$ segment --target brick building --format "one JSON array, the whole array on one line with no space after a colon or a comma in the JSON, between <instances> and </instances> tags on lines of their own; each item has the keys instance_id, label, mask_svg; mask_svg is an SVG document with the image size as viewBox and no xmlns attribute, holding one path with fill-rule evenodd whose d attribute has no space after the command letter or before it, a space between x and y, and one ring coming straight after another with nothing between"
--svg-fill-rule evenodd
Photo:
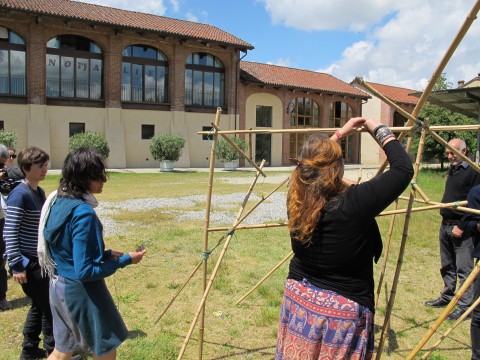
<instances>
[{"instance_id":1,"label":"brick building","mask_svg":"<svg viewBox=\"0 0 480 360\"><path fill-rule=\"evenodd\" d=\"M379 119L384 125L397 127L404 126L407 119L394 108L382 101L378 98L373 96L370 100L362 105L362 112L365 117ZM412 95L417 92L416 90L375 83L369 83L373 88L404 110L411 114L418 102L419 98ZM370 134L362 133L362 140L361 158L363 164L377 164L385 159L385 155L373 139ZM367 89L354 80L352 85L369 94Z\"/></svg>"},{"instance_id":2,"label":"brick building","mask_svg":"<svg viewBox=\"0 0 480 360\"><path fill-rule=\"evenodd\" d=\"M222 107L221 129L332 127L339 126L350 117L361 115L361 102L370 96L329 75L316 72L248 62L240 60L253 48L251 44L213 26L147 14L64 0L0 0L0 127L14 131L19 135L18 149L35 144L51 154L51 167L60 168L68 151L68 137L83 130L105 133L111 151L108 161L110 168L141 167L158 167L149 152L151 135L166 133L180 133L186 138L186 147L175 167L206 167L210 151L210 141L197 132L209 129L217 107ZM252 151L258 159L265 157L270 166L286 165L302 144L304 137L297 135L269 136L256 134ZM351 137L343 141L346 160L351 163L360 163L360 138Z\"/></svg>"}]
</instances>

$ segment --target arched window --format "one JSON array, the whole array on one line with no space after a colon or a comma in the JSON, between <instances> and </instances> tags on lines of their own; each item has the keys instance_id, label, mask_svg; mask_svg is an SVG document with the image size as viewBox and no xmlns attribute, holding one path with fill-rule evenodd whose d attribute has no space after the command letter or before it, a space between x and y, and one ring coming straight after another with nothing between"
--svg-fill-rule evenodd
<instances>
[{"instance_id":1,"label":"arched window","mask_svg":"<svg viewBox=\"0 0 480 360\"><path fill-rule=\"evenodd\" d=\"M304 128L319 127L319 105L312 99L304 97L297 97L287 106L287 111L290 116L290 127L299 129ZM300 134L291 134L290 139L290 155L293 159L298 156L299 152L303 145L304 141L310 134Z\"/></svg>"},{"instance_id":2,"label":"arched window","mask_svg":"<svg viewBox=\"0 0 480 360\"><path fill-rule=\"evenodd\" d=\"M225 71L223 63L213 56L205 53L193 53L188 58L186 63L185 78L185 105L193 105L213 107L225 106Z\"/></svg>"},{"instance_id":3,"label":"arched window","mask_svg":"<svg viewBox=\"0 0 480 360\"><path fill-rule=\"evenodd\" d=\"M96 99L102 99L103 59L102 50L92 41L84 37L73 35L62 35L53 38L47 42L46 67L46 97L67 98Z\"/></svg>"},{"instance_id":4,"label":"arched window","mask_svg":"<svg viewBox=\"0 0 480 360\"><path fill-rule=\"evenodd\" d=\"M6 28L0 26L0 95L9 95L26 96L26 48L24 40L14 32Z\"/></svg>"},{"instance_id":5,"label":"arched window","mask_svg":"<svg viewBox=\"0 0 480 360\"><path fill-rule=\"evenodd\" d=\"M353 110L351 106L344 102L338 101L331 104L329 108L329 128L339 128L343 126L353 115ZM348 163L352 162L353 156L353 135L350 135L341 139L341 146L343 154L344 160Z\"/></svg>"},{"instance_id":6,"label":"arched window","mask_svg":"<svg viewBox=\"0 0 480 360\"><path fill-rule=\"evenodd\" d=\"M143 102L164 103L168 102L168 61L165 55L160 51L152 47L141 45L133 45L125 48L123 52L122 73L122 101Z\"/></svg>"}]
</instances>

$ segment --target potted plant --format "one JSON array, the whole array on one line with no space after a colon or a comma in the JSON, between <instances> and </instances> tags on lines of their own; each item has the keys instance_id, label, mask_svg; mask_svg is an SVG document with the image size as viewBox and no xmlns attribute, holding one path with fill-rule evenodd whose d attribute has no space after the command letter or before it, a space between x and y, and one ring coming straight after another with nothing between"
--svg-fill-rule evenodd
<instances>
[{"instance_id":1,"label":"potted plant","mask_svg":"<svg viewBox=\"0 0 480 360\"><path fill-rule=\"evenodd\" d=\"M156 135L152 137L150 147L150 151L154 159L160 161L160 171L165 172L169 172L173 171L173 162L178 161L182 153L183 149L185 145L185 140L182 135L178 134L162 134L160 135Z\"/></svg>"},{"instance_id":2,"label":"potted plant","mask_svg":"<svg viewBox=\"0 0 480 360\"><path fill-rule=\"evenodd\" d=\"M94 149L106 159L109 155L110 150L105 135L103 134L91 131L85 131L87 132L78 133L70 137L69 140L68 148L70 152L79 148L86 147Z\"/></svg>"},{"instance_id":3,"label":"potted plant","mask_svg":"<svg viewBox=\"0 0 480 360\"><path fill-rule=\"evenodd\" d=\"M216 149L216 153L219 160L224 162L224 169L228 171L235 171L238 165L238 161L241 157L240 153L225 139L219 139ZM248 147L246 142L242 139L238 137L232 137L230 138L241 150L246 151Z\"/></svg>"},{"instance_id":4,"label":"potted plant","mask_svg":"<svg viewBox=\"0 0 480 360\"><path fill-rule=\"evenodd\" d=\"M18 138L17 134L14 131L0 130L0 144L4 145L8 148L15 148Z\"/></svg>"}]
</instances>

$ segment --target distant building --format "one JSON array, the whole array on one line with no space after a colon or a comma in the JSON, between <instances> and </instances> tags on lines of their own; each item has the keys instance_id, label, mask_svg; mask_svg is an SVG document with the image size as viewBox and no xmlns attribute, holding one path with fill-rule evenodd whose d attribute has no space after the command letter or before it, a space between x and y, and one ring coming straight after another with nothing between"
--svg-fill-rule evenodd
<instances>
[{"instance_id":1,"label":"distant building","mask_svg":"<svg viewBox=\"0 0 480 360\"><path fill-rule=\"evenodd\" d=\"M363 91L372 96L372 98L362 105L362 112L364 117L378 119L385 125L395 127L404 126L407 120L403 115L398 112L395 108L387 104L371 94L360 84L354 80L351 84L355 87ZM412 95L417 90L414 90L398 87L375 83L368 82L373 88L407 112L411 113L418 102L418 98ZM361 154L362 164L377 164L385 159L385 154L381 150L370 134L366 133L362 133L362 143Z\"/></svg>"},{"instance_id":2,"label":"distant building","mask_svg":"<svg viewBox=\"0 0 480 360\"><path fill-rule=\"evenodd\" d=\"M208 167L211 144L207 135L201 136L197 132L210 129L217 107L223 108L220 127L224 129L259 129L326 127L341 126L349 117L362 115L361 103L370 97L354 87L327 74L245 61L240 60L253 46L247 42L211 25L192 22L66 0L0 0L0 128L15 131L19 136L18 149L35 144L50 153L52 168L60 168L68 151L68 138L77 132L96 131L106 135L111 151L108 161L111 168L158 167L149 151L150 137L163 133L181 133L186 139L186 147L176 167ZM259 161L265 157L269 166L290 165L289 158L297 156L305 135L281 135L257 134L252 137L252 155ZM361 161L359 136L350 136L342 142L346 161L353 164Z\"/></svg>"}]
</instances>

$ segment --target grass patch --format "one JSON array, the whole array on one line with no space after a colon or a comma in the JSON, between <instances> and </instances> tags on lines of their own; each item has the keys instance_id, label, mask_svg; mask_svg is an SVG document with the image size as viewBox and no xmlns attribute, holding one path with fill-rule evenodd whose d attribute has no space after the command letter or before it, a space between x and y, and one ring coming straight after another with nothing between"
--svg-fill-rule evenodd
<instances>
[{"instance_id":1,"label":"grass patch","mask_svg":"<svg viewBox=\"0 0 480 360\"><path fill-rule=\"evenodd\" d=\"M178 221L174 210L186 210L183 205L177 208L139 209L123 210L110 216L123 231L106 238L107 247L127 252L144 243L148 250L146 257L141 264L123 269L107 279L108 286L130 331L129 339L118 349L118 359L176 359L200 302L203 290L202 267L192 276L193 269L201 262L204 238L204 220ZM288 271L288 261L276 271L255 291L238 306L234 304L291 251L290 242L286 228L236 231L227 250L205 305L205 332L203 352L205 359L272 359L275 351L277 324L284 284ZM439 272L438 228L440 223L439 210L412 213L400 278L383 359L403 359L417 344L440 314L442 309L429 309L423 305L426 300L436 298L443 285ZM159 173L151 174L109 173L109 179L99 197L100 202L119 202L132 199L179 198L207 193L208 173L183 172ZM22 326L29 306L20 287L9 279L8 298L14 302L14 310L0 313L0 359L18 359L22 338ZM376 316L376 339L378 340L391 288L403 231L404 215L397 215L395 223L390 252ZM443 342L430 359L454 360L470 358L469 321L465 321ZM253 178L253 171L215 173L214 194L246 193ZM445 172L430 170L421 170L417 182L432 200L440 202L445 182ZM196 359L198 355L198 324L186 351L184 359ZM258 196L268 194L276 185L259 179L254 194ZM223 242L208 258L207 282L209 280L222 248ZM49 193L57 187L60 176L48 176L41 186ZM157 324L157 318L179 289L191 275L190 281ZM391 216L377 218L385 244ZM216 232L209 235L210 250L223 233ZM432 338L436 340L451 324L444 324ZM267 177L286 177L289 173L267 172ZM190 210L204 211L204 203L198 202ZM234 204L233 209L219 208L215 210L237 212L239 204ZM376 276L380 275L381 259L375 267ZM399 208L405 208L407 201L400 201Z\"/></svg>"}]
</instances>

